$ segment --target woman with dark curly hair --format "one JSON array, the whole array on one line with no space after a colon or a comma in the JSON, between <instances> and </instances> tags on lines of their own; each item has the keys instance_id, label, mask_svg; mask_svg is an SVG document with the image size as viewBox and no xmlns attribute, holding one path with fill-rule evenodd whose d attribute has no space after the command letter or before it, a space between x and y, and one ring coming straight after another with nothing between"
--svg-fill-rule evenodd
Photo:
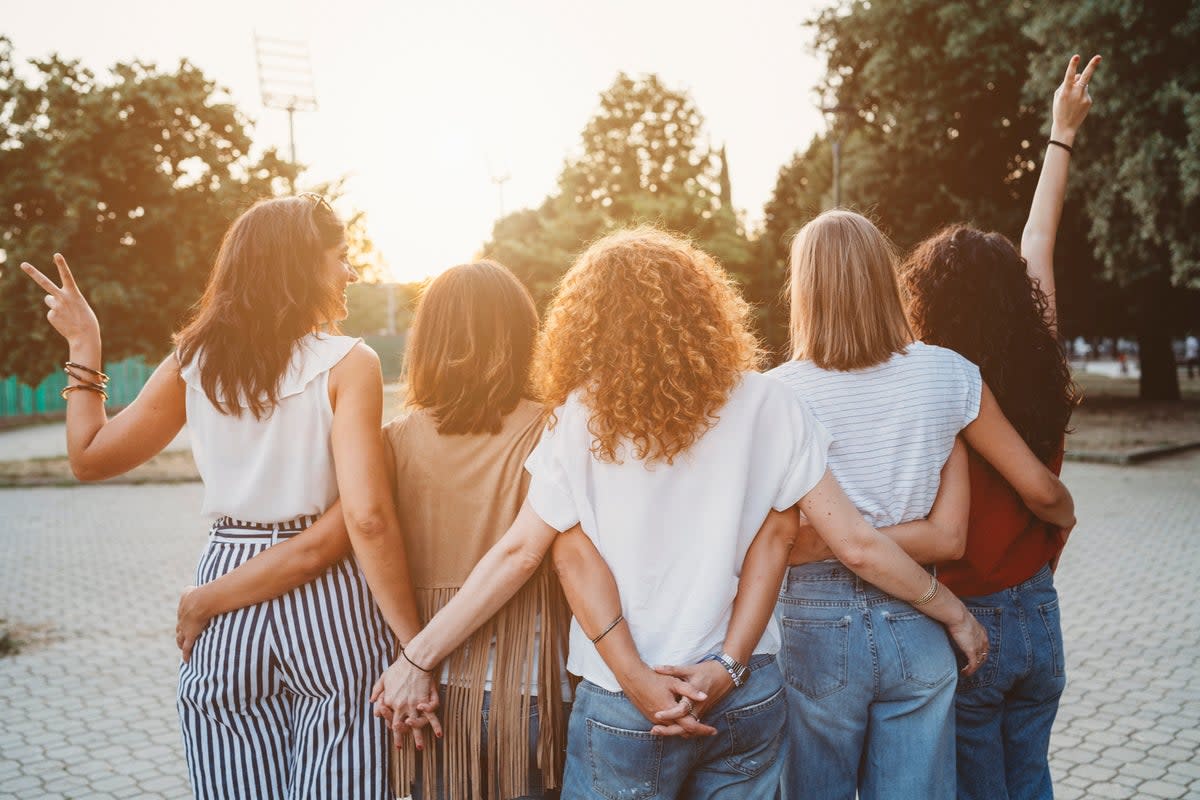
<instances>
[{"instance_id":1,"label":"woman with dark curly hair","mask_svg":"<svg viewBox=\"0 0 1200 800\"><path fill-rule=\"evenodd\" d=\"M561 533L579 527L612 571L599 589L610 598L619 590L621 612L597 624L593 589L579 585L580 573L559 572L578 619L571 625L568 670L582 677L569 722L563 796L575 799L651 795L662 798L771 797L778 784L787 705L776 659L780 634L771 614L795 526L772 529L767 513L800 506L839 555L867 579L913 601L929 593L930 576L857 513L826 467L827 433L784 385L753 371L761 356L748 327L749 308L715 260L683 240L652 229L617 232L593 244L566 274L551 307L534 364L541 398L554 409L550 425L525 465L532 475L528 496L514 524L384 676L379 708L398 730L418 722L434 689L430 672L531 575ZM983 647L982 631L953 594L931 595L921 611L947 624L965 652ZM653 729L657 712L684 704L692 732L711 734L699 739L659 738ZM688 678L711 688L700 691L645 664L688 665Z\"/></svg>"},{"instance_id":2,"label":"woman with dark curly hair","mask_svg":"<svg viewBox=\"0 0 1200 800\"><path fill-rule=\"evenodd\" d=\"M1092 102L1086 87L1101 58L1096 55L1079 75L1079 56L1073 56L1054 99L1051 139L1018 252L1004 236L963 226L950 227L919 245L903 267L903 281L910 299L909 316L915 332L926 342L953 349L978 365L999 404L1029 447L1056 473L1061 468L1065 433L1077 395L1064 354L1057 343L1053 248L1064 197L1071 146ZM1053 795L1048 763L1049 736L1065 681L1061 623L1052 574L1070 529L1038 520L1002 476L972 451L969 457L971 501L966 550L962 558L939 569L943 582L963 599L990 634L991 655L987 666L959 683L956 697L958 790L960 798L1048 798Z\"/></svg>"}]
</instances>

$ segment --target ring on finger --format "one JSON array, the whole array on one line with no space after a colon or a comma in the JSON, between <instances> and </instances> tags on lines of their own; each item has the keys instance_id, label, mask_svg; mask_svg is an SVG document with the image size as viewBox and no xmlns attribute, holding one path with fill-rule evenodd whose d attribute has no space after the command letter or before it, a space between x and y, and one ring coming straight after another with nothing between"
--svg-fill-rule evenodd
<instances>
[{"instance_id":1,"label":"ring on finger","mask_svg":"<svg viewBox=\"0 0 1200 800\"><path fill-rule=\"evenodd\" d=\"M687 704L687 709L684 716L695 716L694 711L695 707L693 702L688 698L685 697L681 699Z\"/></svg>"}]
</instances>

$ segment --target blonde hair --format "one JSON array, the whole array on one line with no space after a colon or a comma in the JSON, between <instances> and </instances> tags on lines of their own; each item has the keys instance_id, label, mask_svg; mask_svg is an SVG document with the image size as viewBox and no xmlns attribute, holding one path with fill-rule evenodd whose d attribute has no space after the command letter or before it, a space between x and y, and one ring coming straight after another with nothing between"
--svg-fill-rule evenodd
<instances>
[{"instance_id":1,"label":"blonde hair","mask_svg":"<svg viewBox=\"0 0 1200 800\"><path fill-rule=\"evenodd\" d=\"M873 223L860 214L843 210L825 211L801 228L792 241L790 261L790 332L793 359L809 359L820 368L845 371L873 366L902 351L914 339L903 308L896 272L896 254L889 240Z\"/></svg>"},{"instance_id":2,"label":"blonde hair","mask_svg":"<svg viewBox=\"0 0 1200 800\"><path fill-rule=\"evenodd\" d=\"M689 448L710 428L744 371L759 367L762 352L748 325L750 309L717 261L685 240L653 228L642 228L616 232L589 246L563 278L551 305L536 353L534 369L541 399L552 408L564 403L570 393L580 389L590 414L589 429L593 436L592 452L602 461L617 462L620 442L628 441L637 460L670 462Z\"/></svg>"}]
</instances>

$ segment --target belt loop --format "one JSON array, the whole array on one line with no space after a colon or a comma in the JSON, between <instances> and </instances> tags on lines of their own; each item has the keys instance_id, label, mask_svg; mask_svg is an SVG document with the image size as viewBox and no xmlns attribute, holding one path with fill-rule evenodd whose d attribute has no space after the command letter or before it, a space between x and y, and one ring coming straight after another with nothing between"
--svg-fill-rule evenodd
<instances>
[{"instance_id":1,"label":"belt loop","mask_svg":"<svg viewBox=\"0 0 1200 800\"><path fill-rule=\"evenodd\" d=\"M272 523L271 546L275 546L279 542L280 527L280 523Z\"/></svg>"}]
</instances>

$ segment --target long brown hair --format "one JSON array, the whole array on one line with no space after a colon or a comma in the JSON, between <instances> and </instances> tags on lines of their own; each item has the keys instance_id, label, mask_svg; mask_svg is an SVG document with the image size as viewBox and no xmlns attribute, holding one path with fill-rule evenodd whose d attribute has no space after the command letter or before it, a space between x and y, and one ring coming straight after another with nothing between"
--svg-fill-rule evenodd
<instances>
[{"instance_id":1,"label":"long brown hair","mask_svg":"<svg viewBox=\"0 0 1200 800\"><path fill-rule=\"evenodd\" d=\"M1047 298L1027 273L1027 265L1007 237L957 224L945 229L918 245L902 266L902 281L909 300L909 317L915 331L924 342L951 348L979 366L983 378L994 394L1001 409L1034 453L1047 464L1059 451L1078 395L1066 358L1046 320Z\"/></svg>"},{"instance_id":2,"label":"long brown hair","mask_svg":"<svg viewBox=\"0 0 1200 800\"><path fill-rule=\"evenodd\" d=\"M491 260L456 266L434 278L422 293L408 337L405 368L409 404L432 411L440 434L494 433L500 430L502 418L513 410L521 398L529 396L530 363L538 328L538 314L529 292L507 268Z\"/></svg>"},{"instance_id":3,"label":"long brown hair","mask_svg":"<svg viewBox=\"0 0 1200 800\"><path fill-rule=\"evenodd\" d=\"M589 412L594 454L602 461L617 462L620 443L628 441L635 459L671 463L709 429L745 371L758 368L763 354L749 327L750 309L725 271L707 254L686 240L650 227L611 233L588 248L565 275L551 304L535 361L541 400L551 406L561 405L574 390L581 390Z\"/></svg>"},{"instance_id":4,"label":"long brown hair","mask_svg":"<svg viewBox=\"0 0 1200 800\"><path fill-rule=\"evenodd\" d=\"M305 196L261 200L236 219L223 238L207 286L187 325L174 338L181 366L201 358L201 383L206 396L221 413L239 416L245 406L258 420L268 415L278 399L278 382L288 367L296 340L339 316L340 300L330 288L323 269L325 252L344 240L344 226L325 202Z\"/></svg>"},{"instance_id":5,"label":"long brown hair","mask_svg":"<svg viewBox=\"0 0 1200 800\"><path fill-rule=\"evenodd\" d=\"M790 261L790 332L793 358L810 360L819 368L844 371L872 367L904 349L914 338L906 318L897 281L895 251L886 236L867 218L851 211L833 210L822 213L801 228L792 242Z\"/></svg>"}]
</instances>

